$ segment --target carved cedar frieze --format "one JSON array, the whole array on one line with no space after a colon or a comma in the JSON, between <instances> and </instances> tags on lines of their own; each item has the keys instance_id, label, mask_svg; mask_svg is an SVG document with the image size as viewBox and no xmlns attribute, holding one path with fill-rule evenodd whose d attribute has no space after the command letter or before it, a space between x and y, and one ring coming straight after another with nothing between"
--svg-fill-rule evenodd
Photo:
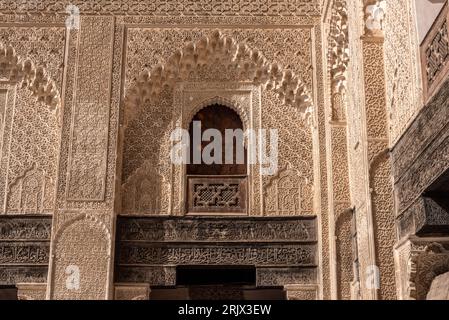
<instances>
[{"instance_id":1,"label":"carved cedar frieze","mask_svg":"<svg viewBox=\"0 0 449 320\"><path fill-rule=\"evenodd\" d=\"M317 247L316 218L311 217L293 218L275 218L177 217L167 218L154 217L150 218L120 218L117 225L116 276L115 282L147 282L154 286L176 286L176 265L254 265L257 269L257 286L277 286L289 283L317 283Z\"/></svg>"},{"instance_id":2,"label":"carved cedar frieze","mask_svg":"<svg viewBox=\"0 0 449 320\"><path fill-rule=\"evenodd\" d=\"M0 219L0 241L11 240L26 240L30 241L41 240L49 240L51 231L51 218L13 218L7 217Z\"/></svg>"},{"instance_id":3,"label":"carved cedar frieze","mask_svg":"<svg viewBox=\"0 0 449 320\"><path fill-rule=\"evenodd\" d=\"M247 244L235 245L188 245L154 244L124 243L120 245L118 256L118 263L124 265L168 264L183 265L189 264L198 265L245 265L252 264L258 266L287 266L292 265L308 267L316 266L317 262L316 258L316 245L312 244L305 244L299 245L285 244L281 245L275 244L263 244L253 245Z\"/></svg>"},{"instance_id":4,"label":"carved cedar frieze","mask_svg":"<svg viewBox=\"0 0 449 320\"><path fill-rule=\"evenodd\" d=\"M0 265L0 285L15 285L18 283L45 283L47 280L48 266L10 266Z\"/></svg>"},{"instance_id":5,"label":"carved cedar frieze","mask_svg":"<svg viewBox=\"0 0 449 320\"><path fill-rule=\"evenodd\" d=\"M176 286L176 267L170 266L142 266L138 267L130 266L120 266L115 269L115 282L142 283L148 283L152 286Z\"/></svg>"},{"instance_id":6,"label":"carved cedar frieze","mask_svg":"<svg viewBox=\"0 0 449 320\"><path fill-rule=\"evenodd\" d=\"M243 242L317 242L316 224L316 220L312 218L305 218L301 219L291 218L227 218L223 217L217 218L195 218L191 217L177 218L158 218L123 218L119 219L117 227L118 241L129 242L135 241L156 242L194 242L198 241Z\"/></svg>"},{"instance_id":7,"label":"carved cedar frieze","mask_svg":"<svg viewBox=\"0 0 449 320\"><path fill-rule=\"evenodd\" d=\"M37 217L29 218L12 216L0 219L0 285L13 285L19 282L45 282L47 277L50 247L51 217Z\"/></svg>"}]
</instances>

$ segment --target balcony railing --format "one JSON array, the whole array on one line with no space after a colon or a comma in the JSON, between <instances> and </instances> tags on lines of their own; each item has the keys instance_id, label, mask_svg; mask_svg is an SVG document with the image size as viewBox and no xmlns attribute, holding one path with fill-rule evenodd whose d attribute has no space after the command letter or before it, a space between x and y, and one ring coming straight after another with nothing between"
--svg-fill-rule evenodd
<instances>
[{"instance_id":1,"label":"balcony railing","mask_svg":"<svg viewBox=\"0 0 449 320\"><path fill-rule=\"evenodd\" d=\"M449 54L448 21L449 16L448 3L446 2L436 20L421 44L421 56L423 72L423 80L424 96L427 101L440 87L449 74Z\"/></svg>"},{"instance_id":2,"label":"balcony railing","mask_svg":"<svg viewBox=\"0 0 449 320\"><path fill-rule=\"evenodd\" d=\"M187 213L196 214L243 214L247 213L247 177L234 175L232 176L210 176L202 175L197 176L187 175Z\"/></svg>"}]
</instances>

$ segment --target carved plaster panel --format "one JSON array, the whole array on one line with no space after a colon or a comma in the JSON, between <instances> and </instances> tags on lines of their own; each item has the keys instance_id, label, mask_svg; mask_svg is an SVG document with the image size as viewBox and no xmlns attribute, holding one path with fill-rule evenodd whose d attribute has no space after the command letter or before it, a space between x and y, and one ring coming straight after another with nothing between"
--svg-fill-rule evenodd
<instances>
[{"instance_id":1,"label":"carved plaster panel","mask_svg":"<svg viewBox=\"0 0 449 320\"><path fill-rule=\"evenodd\" d=\"M107 14L122 15L177 16L240 16L303 16L320 15L320 4L318 0L299 0L291 1L283 0L269 4L264 1L239 0L231 2L227 1L208 1L202 0L198 1L184 0L180 1L160 0L156 1L122 0L108 1L86 0L82 1L78 0L42 0L37 3L24 0L16 1L12 0L8 0L1 3L0 10L7 13L16 13L27 14L31 13L62 14L66 13L68 5L76 5L80 11L86 14Z\"/></svg>"}]
</instances>

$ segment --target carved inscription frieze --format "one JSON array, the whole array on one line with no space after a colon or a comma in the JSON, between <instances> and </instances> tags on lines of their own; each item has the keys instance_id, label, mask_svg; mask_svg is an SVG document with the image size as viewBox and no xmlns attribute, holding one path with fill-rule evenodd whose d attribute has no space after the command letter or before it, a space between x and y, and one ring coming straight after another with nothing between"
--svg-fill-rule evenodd
<instances>
[{"instance_id":1,"label":"carved inscription frieze","mask_svg":"<svg viewBox=\"0 0 449 320\"><path fill-rule=\"evenodd\" d=\"M299 245L285 244L281 245L275 244L270 245L264 244L253 245L249 244L217 245L185 245L124 243L120 247L118 254L118 264L142 265L153 264L158 265L162 264L177 265L189 264L198 265L240 265L273 266L286 266L290 265L303 266L316 266L316 244L305 244Z\"/></svg>"},{"instance_id":2,"label":"carved inscription frieze","mask_svg":"<svg viewBox=\"0 0 449 320\"><path fill-rule=\"evenodd\" d=\"M47 281L48 266L24 266L20 267L14 266L6 266L0 265L0 285L14 285L18 283L43 283Z\"/></svg>"},{"instance_id":3,"label":"carved inscription frieze","mask_svg":"<svg viewBox=\"0 0 449 320\"><path fill-rule=\"evenodd\" d=\"M51 231L51 220L49 219L18 218L0 218L0 241L9 240L49 240Z\"/></svg>"},{"instance_id":4,"label":"carved inscription frieze","mask_svg":"<svg viewBox=\"0 0 449 320\"><path fill-rule=\"evenodd\" d=\"M164 218L160 217L142 218L123 218L118 219L115 282L149 283L154 286L176 286L176 265L254 265L257 269L257 285L262 286L278 286L290 283L317 283L317 244L316 217L257 218L180 217Z\"/></svg>"},{"instance_id":5,"label":"carved inscription frieze","mask_svg":"<svg viewBox=\"0 0 449 320\"><path fill-rule=\"evenodd\" d=\"M19 218L15 216L0 218L0 285L13 285L19 282L44 282L47 276L50 246L51 218L47 217Z\"/></svg>"},{"instance_id":6,"label":"carved inscription frieze","mask_svg":"<svg viewBox=\"0 0 449 320\"><path fill-rule=\"evenodd\" d=\"M245 218L186 218L123 218L119 219L117 228L118 236L118 241L129 242L135 241L158 242L178 242L182 241L186 242L207 241L234 242L232 241L245 242L312 242L317 241L316 224L316 219L310 218L297 219L289 218L255 218L251 219Z\"/></svg>"},{"instance_id":7,"label":"carved inscription frieze","mask_svg":"<svg viewBox=\"0 0 449 320\"><path fill-rule=\"evenodd\" d=\"M133 283L148 283L154 286L176 286L176 267L160 266L141 266L137 267L129 266L120 266L115 270L115 274L116 282Z\"/></svg>"}]
</instances>

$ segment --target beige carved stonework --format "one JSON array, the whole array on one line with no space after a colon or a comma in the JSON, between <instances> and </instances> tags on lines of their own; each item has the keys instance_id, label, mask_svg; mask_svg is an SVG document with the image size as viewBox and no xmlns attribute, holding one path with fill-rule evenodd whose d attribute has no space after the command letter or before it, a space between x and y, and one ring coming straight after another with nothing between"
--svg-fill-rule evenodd
<instances>
[{"instance_id":1,"label":"beige carved stonework","mask_svg":"<svg viewBox=\"0 0 449 320\"><path fill-rule=\"evenodd\" d=\"M177 81L185 81L193 71L215 63L222 64L225 69L230 69L237 73L242 80L246 80L261 85L267 89L274 90L283 103L290 104L296 107L307 116L312 105L312 99L304 82L290 70L284 70L276 63L270 64L260 51L252 49L243 43L238 43L234 38L225 36L219 31L214 31L211 35L200 38L197 42L188 44L182 49L177 51L168 57L166 65L158 65L150 71L142 71L137 78L136 85L132 87L126 97L125 106L125 123L131 121L138 112L137 108L146 102L157 99L163 88L172 88Z\"/></svg>"},{"instance_id":2,"label":"beige carved stonework","mask_svg":"<svg viewBox=\"0 0 449 320\"><path fill-rule=\"evenodd\" d=\"M75 213L64 212L59 214L58 218L53 220L53 231L51 251L49 287L46 298L53 299L88 299L99 300L110 299L111 290L110 275L112 248L111 226L107 212Z\"/></svg>"},{"instance_id":3,"label":"beige carved stonework","mask_svg":"<svg viewBox=\"0 0 449 320\"><path fill-rule=\"evenodd\" d=\"M432 93L433 98L424 103L421 74L430 83L445 63L447 46L444 26L423 48L431 61L421 69L415 4L408 0L235 0L229 1L207 0L57 0L23 1L0 0L0 288L17 285L20 299L150 299L150 286L157 293L175 288L180 265L214 266L243 264L255 267L255 286L267 290L283 288L286 299L419 299L441 297L448 270L445 207L431 193L447 184L444 176L448 171L446 130L448 115L446 85ZM187 175L187 165L173 164L169 156L176 142L170 138L176 128L188 129L194 116L211 105L220 105L236 112L245 130L275 129L278 135L278 171L264 176L264 163L248 164L244 175L216 176ZM242 297L242 290L232 287L222 295L216 290L193 286L186 290L193 297ZM249 159L256 154L252 145L245 145ZM380 281L371 287L373 276Z\"/></svg>"},{"instance_id":4,"label":"beige carved stonework","mask_svg":"<svg viewBox=\"0 0 449 320\"><path fill-rule=\"evenodd\" d=\"M18 300L45 300L46 292L46 284L44 283L19 283L15 286L17 286L18 292Z\"/></svg>"},{"instance_id":5,"label":"beige carved stonework","mask_svg":"<svg viewBox=\"0 0 449 320\"><path fill-rule=\"evenodd\" d=\"M317 300L318 296L317 295L317 290L316 286L310 285L285 285L284 288L287 300Z\"/></svg>"},{"instance_id":6,"label":"beige carved stonework","mask_svg":"<svg viewBox=\"0 0 449 320\"><path fill-rule=\"evenodd\" d=\"M271 177L268 183L264 187L264 215L299 215L310 214L312 208L310 207L305 199L310 195L312 190L311 183L304 174L302 174L299 170L295 170L289 162L284 167L280 169L276 175Z\"/></svg>"},{"instance_id":7,"label":"beige carved stonework","mask_svg":"<svg viewBox=\"0 0 449 320\"><path fill-rule=\"evenodd\" d=\"M18 83L22 87L30 89L37 98L37 100L43 102L48 105L53 109L60 107L60 95L56 84L48 75L45 69L41 66L36 66L32 60L25 60L19 56L17 54L13 46L0 43L0 60L2 75L10 81Z\"/></svg>"},{"instance_id":8,"label":"beige carved stonework","mask_svg":"<svg viewBox=\"0 0 449 320\"><path fill-rule=\"evenodd\" d=\"M447 239L443 238L421 238L414 236L410 236L397 245L395 249L395 258L397 267L398 299L411 300L441 299L441 295L444 295L444 286L440 287L440 281L445 281L445 275L449 270L449 257L447 247ZM438 281L434 280L439 277Z\"/></svg>"},{"instance_id":9,"label":"beige carved stonework","mask_svg":"<svg viewBox=\"0 0 449 320\"><path fill-rule=\"evenodd\" d=\"M393 143L397 141L422 107L422 89L420 65L417 61L419 61L419 46L415 20L417 13L415 12L414 1L399 0L397 1L386 1L386 14L384 22L385 38L385 67L387 98L387 104L389 109L390 119L390 139Z\"/></svg>"},{"instance_id":10,"label":"beige carved stonework","mask_svg":"<svg viewBox=\"0 0 449 320\"><path fill-rule=\"evenodd\" d=\"M114 300L149 300L151 290L148 284L123 283L115 283L115 289Z\"/></svg>"}]
</instances>

